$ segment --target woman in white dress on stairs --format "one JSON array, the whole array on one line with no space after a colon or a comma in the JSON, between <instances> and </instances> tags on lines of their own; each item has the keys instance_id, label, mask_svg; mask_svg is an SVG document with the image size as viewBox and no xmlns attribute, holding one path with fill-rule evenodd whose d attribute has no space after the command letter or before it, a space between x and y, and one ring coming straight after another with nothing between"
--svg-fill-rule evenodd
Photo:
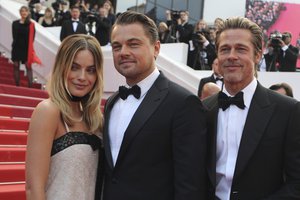
<instances>
[{"instance_id":1,"label":"woman in white dress on stairs","mask_svg":"<svg viewBox=\"0 0 300 200\"><path fill-rule=\"evenodd\" d=\"M101 136L103 121L100 105L103 89L103 57L99 43L94 37L86 35L77 34L70 36L63 41L60 46L56 57L48 89L49 93L49 99L43 100L35 109L32 115L28 136L26 158L26 192L27 200L94 200L98 161L98 159L102 159Z\"/></svg>"}]
</instances>

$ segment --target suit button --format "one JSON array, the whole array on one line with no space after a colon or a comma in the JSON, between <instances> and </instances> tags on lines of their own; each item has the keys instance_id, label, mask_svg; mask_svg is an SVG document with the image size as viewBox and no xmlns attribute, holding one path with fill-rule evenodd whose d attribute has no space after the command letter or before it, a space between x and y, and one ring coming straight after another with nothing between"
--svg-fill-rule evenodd
<instances>
[{"instance_id":1,"label":"suit button","mask_svg":"<svg viewBox=\"0 0 300 200\"><path fill-rule=\"evenodd\" d=\"M117 184L118 183L118 179L116 178L112 178L112 182L113 184Z\"/></svg>"},{"instance_id":2,"label":"suit button","mask_svg":"<svg viewBox=\"0 0 300 200\"><path fill-rule=\"evenodd\" d=\"M232 195L231 196L232 198L230 199L234 200L238 200L238 191L232 191Z\"/></svg>"}]
</instances>

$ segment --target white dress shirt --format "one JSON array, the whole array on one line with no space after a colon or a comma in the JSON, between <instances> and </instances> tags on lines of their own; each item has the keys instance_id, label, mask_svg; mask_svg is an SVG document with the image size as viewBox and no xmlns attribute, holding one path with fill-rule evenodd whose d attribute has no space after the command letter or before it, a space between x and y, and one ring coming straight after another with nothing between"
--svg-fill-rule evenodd
<instances>
[{"instance_id":1,"label":"white dress shirt","mask_svg":"<svg viewBox=\"0 0 300 200\"><path fill-rule=\"evenodd\" d=\"M216 80L217 77L214 73L213 75L216 81L216 85L222 90L223 85L223 81L221 80ZM220 77L219 76L219 78L220 78Z\"/></svg>"},{"instance_id":2,"label":"white dress shirt","mask_svg":"<svg viewBox=\"0 0 300 200\"><path fill-rule=\"evenodd\" d=\"M246 87L242 90L244 94L244 100L245 108L243 109L238 108L236 105L230 105L224 112L220 107L218 114L217 132L217 136L216 167L216 196L223 200L229 200L230 198L231 187L234 174L237 157L240 143L245 123L249 109L250 104L256 88L257 86L257 80L254 78L252 82ZM225 87L223 87L223 92L229 96L230 96Z\"/></svg>"},{"instance_id":3,"label":"white dress shirt","mask_svg":"<svg viewBox=\"0 0 300 200\"><path fill-rule=\"evenodd\" d=\"M73 23L72 21L73 31L76 32L78 26L79 20L80 19L72 19Z\"/></svg>"},{"instance_id":4,"label":"white dress shirt","mask_svg":"<svg viewBox=\"0 0 300 200\"><path fill-rule=\"evenodd\" d=\"M109 127L108 132L113 163L115 166L120 148L123 140L124 134L134 114L143 100L146 94L160 74L157 67L150 75L143 80L137 84L141 89L141 95L139 99L136 99L133 95L129 95L124 101L120 97L114 104L112 109L109 121Z\"/></svg>"}]
</instances>

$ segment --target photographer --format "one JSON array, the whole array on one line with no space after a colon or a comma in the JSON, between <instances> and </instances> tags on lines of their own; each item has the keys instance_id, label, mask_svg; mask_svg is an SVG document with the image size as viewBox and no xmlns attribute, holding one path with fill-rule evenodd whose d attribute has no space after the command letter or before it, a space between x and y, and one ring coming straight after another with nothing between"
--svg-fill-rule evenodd
<instances>
[{"instance_id":1,"label":"photographer","mask_svg":"<svg viewBox=\"0 0 300 200\"><path fill-rule=\"evenodd\" d=\"M292 36L290 32L285 32L281 34L280 32L274 32L274 33L270 35L270 38L267 43L267 47L266 52L264 55L266 62L267 67L267 71L277 71L294 72L296 71L296 67L297 59L299 51L297 48L290 44Z\"/></svg>"},{"instance_id":2,"label":"photographer","mask_svg":"<svg viewBox=\"0 0 300 200\"><path fill-rule=\"evenodd\" d=\"M193 29L194 29L193 25L188 23L189 12L187 11L171 11L167 10L166 12L167 18L167 24L172 27L171 28L171 35L176 38L176 42L182 42L188 44L188 58L187 65L191 67L193 66L193 61L191 58L191 46L190 44L192 40Z\"/></svg>"},{"instance_id":3,"label":"photographer","mask_svg":"<svg viewBox=\"0 0 300 200\"><path fill-rule=\"evenodd\" d=\"M215 31L213 30L208 30L206 22L202 19L196 23L196 24L194 32L192 36L193 51L191 51L191 60L193 61L192 68L196 70L211 70L212 68L212 64L216 56L214 41L214 39L213 34L211 37L211 31Z\"/></svg>"},{"instance_id":4,"label":"photographer","mask_svg":"<svg viewBox=\"0 0 300 200\"><path fill-rule=\"evenodd\" d=\"M54 10L56 22L56 26L61 26L64 21L67 20L71 19L71 15L69 10L68 7L68 3L66 1L62 0L57 0L57 1L52 3L52 7Z\"/></svg>"},{"instance_id":5,"label":"photographer","mask_svg":"<svg viewBox=\"0 0 300 200\"><path fill-rule=\"evenodd\" d=\"M108 18L108 10L104 7L103 6L99 8L99 16L97 16L96 21L96 31L95 36L99 42L101 46L104 46L108 44L109 43L109 39L111 27L111 22Z\"/></svg>"}]
</instances>

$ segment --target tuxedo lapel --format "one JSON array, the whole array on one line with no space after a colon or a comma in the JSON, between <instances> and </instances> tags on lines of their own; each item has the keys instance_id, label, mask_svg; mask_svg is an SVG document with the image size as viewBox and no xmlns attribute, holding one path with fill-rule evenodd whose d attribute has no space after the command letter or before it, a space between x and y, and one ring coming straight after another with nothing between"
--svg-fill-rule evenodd
<instances>
[{"instance_id":1,"label":"tuxedo lapel","mask_svg":"<svg viewBox=\"0 0 300 200\"><path fill-rule=\"evenodd\" d=\"M167 87L168 89L168 80L161 74L154 83L147 93L144 99L132 118L125 132L124 136L118 157L117 159L116 166L117 167L119 162L120 162L126 153L127 150L129 145L140 132L141 129L149 118L151 117L154 112L158 107L166 96L168 92Z\"/></svg>"},{"instance_id":2,"label":"tuxedo lapel","mask_svg":"<svg viewBox=\"0 0 300 200\"><path fill-rule=\"evenodd\" d=\"M110 145L108 132L109 122L111 111L113 106L115 102L118 98L118 92L114 94L107 100L107 101L104 112L105 117L104 124L103 142L104 143L105 155L108 163L111 169L113 169L113 162Z\"/></svg>"},{"instance_id":3,"label":"tuxedo lapel","mask_svg":"<svg viewBox=\"0 0 300 200\"><path fill-rule=\"evenodd\" d=\"M235 181L241 174L247 165L247 164L255 150L260 141L274 110L274 106L272 105L267 93L267 89L264 88L258 83L257 87L255 92L249 109L247 118L245 124L244 129L239 148L236 164L234 176Z\"/></svg>"},{"instance_id":4,"label":"tuxedo lapel","mask_svg":"<svg viewBox=\"0 0 300 200\"><path fill-rule=\"evenodd\" d=\"M218 107L218 95L213 95L209 100L207 104L205 103L209 111L207 116L208 120L208 130L209 128L208 135L208 145L207 143L208 149L208 157L207 168L210 181L215 188L216 182L216 144L217 132L218 112L219 108Z\"/></svg>"}]
</instances>

